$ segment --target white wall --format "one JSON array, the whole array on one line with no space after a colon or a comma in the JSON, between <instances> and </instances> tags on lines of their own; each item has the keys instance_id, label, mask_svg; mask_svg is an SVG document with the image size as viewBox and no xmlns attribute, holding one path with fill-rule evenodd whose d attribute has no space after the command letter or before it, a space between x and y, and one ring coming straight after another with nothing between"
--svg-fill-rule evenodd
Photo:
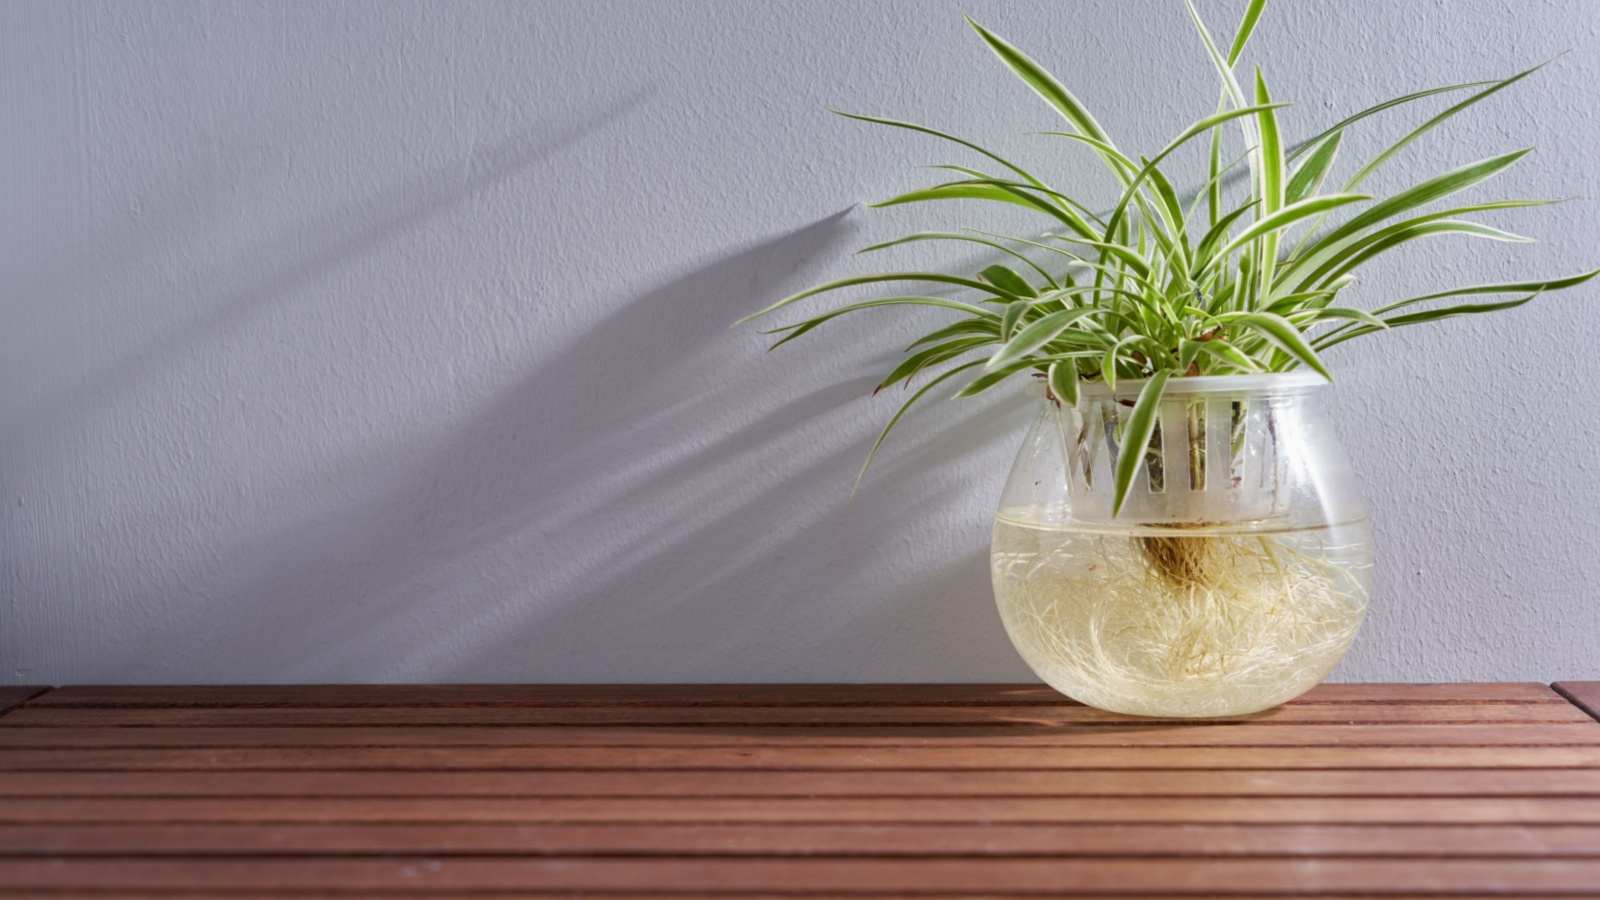
<instances>
[{"instance_id":1,"label":"white wall","mask_svg":"<svg viewBox=\"0 0 1600 900\"><path fill-rule=\"evenodd\" d=\"M759 335L727 323L794 288L875 265L964 265L977 260L942 249L857 261L848 252L891 234L995 221L967 205L868 211L853 206L935 178L913 166L967 160L934 142L835 119L824 104L921 120L981 137L1078 187L1101 176L1077 149L1033 133L1060 125L966 30L963 9L1029 48L1083 95L1122 144L1152 149L1214 103L1213 79L1179 4L1165 0L1048 2L64 3L0 4L0 297L0 681L1024 679L991 607L985 557L989 521L1028 403L937 405L899 436L853 502L849 481L894 398L867 396L875 375L920 323L864 316L768 356ZM1336 354L1341 429L1371 494L1382 552L1373 616L1340 673L1345 679L1541 679L1600 675L1600 467L1594 385L1600 381L1600 289L1585 288L1503 317L1403 332ZM1462 283L1568 272L1600 264L1599 5L1587 1L1278 2L1262 26L1257 50L1300 138L1368 103L1421 86L1502 75L1570 49L1549 69L1414 147L1374 184L1382 190L1526 143L1540 152L1477 196L1572 196L1564 207L1495 220L1543 239L1532 247L1437 242L1367 274L1366 302ZM1421 117L1386 118L1345 152L1376 149ZM1211 0L1202 7L1229 34L1238 3Z\"/></svg>"}]
</instances>

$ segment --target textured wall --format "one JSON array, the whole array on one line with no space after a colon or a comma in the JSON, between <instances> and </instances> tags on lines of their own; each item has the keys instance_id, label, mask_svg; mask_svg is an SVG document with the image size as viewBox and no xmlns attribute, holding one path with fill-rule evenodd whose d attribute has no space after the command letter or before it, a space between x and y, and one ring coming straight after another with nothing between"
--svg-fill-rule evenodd
<instances>
[{"instance_id":1,"label":"textured wall","mask_svg":"<svg viewBox=\"0 0 1600 900\"><path fill-rule=\"evenodd\" d=\"M1108 193L1082 152L1035 132L1059 126L964 27L963 9L1028 47L1079 91L1123 145L1153 149L1215 102L1212 76L1179 4L1167 0L1050 2L72 3L0 3L0 293L0 681L1009 679L1026 677L991 608L985 558L989 522L1028 402L934 406L902 434L852 502L849 480L894 399L866 396L874 376L919 323L863 316L768 357L758 334L726 327L736 315L815 280L867 269L849 250L912 229L998 222L965 204L871 212L853 206L931 179L915 165L968 160L935 142L832 118L823 105L900 115L981 137L1077 187ZM1382 555L1373 616L1340 674L1353 679L1593 677L1600 632L1600 471L1593 385L1600 382L1600 290L1590 287L1502 317L1405 332L1335 353L1339 423L1371 496ZM1381 190L1525 143L1540 152L1476 196L1560 195L1574 203L1495 221L1543 239L1529 248L1440 240L1368 273L1358 295L1368 302L1452 284L1572 271L1600 263L1597 3L1291 0L1269 10L1252 57L1271 72L1291 135L1305 136L1367 103L1420 86L1501 75L1570 49L1544 73L1411 149L1374 184ZM1372 150L1419 118L1385 118L1345 151ZM974 262L926 250L897 256L904 265ZM1238 4L1213 0L1202 6L1226 35Z\"/></svg>"}]
</instances>

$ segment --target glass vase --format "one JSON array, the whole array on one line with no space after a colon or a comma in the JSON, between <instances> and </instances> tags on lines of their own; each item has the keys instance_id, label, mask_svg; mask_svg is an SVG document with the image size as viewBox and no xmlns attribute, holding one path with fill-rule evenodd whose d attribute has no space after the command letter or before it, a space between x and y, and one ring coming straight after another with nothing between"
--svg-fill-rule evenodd
<instances>
[{"instance_id":1,"label":"glass vase","mask_svg":"<svg viewBox=\"0 0 1600 900\"><path fill-rule=\"evenodd\" d=\"M1083 384L1077 406L1061 404L1042 387L1039 410L1012 468L996 519L990 556L999 614L1016 649L1041 680L1074 699L1113 712L1162 717L1236 717L1292 700L1322 680L1343 656L1365 617L1373 556L1365 503L1322 403L1326 384L1314 374L1178 377L1168 382L1154 433L1120 514L1112 515L1114 474L1121 449L1119 436L1143 383Z\"/></svg>"}]
</instances>

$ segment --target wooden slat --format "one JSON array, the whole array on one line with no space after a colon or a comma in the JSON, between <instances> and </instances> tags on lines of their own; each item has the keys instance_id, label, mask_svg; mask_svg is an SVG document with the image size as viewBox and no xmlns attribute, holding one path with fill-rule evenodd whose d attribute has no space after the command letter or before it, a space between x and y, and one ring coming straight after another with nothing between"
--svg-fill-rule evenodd
<instances>
[{"instance_id":1,"label":"wooden slat","mask_svg":"<svg viewBox=\"0 0 1600 900\"><path fill-rule=\"evenodd\" d=\"M4 716L13 709L28 701L39 697L49 690L46 686L0 686L0 717Z\"/></svg>"},{"instance_id":2,"label":"wooden slat","mask_svg":"<svg viewBox=\"0 0 1600 900\"><path fill-rule=\"evenodd\" d=\"M0 856L55 855L218 855L297 854L312 856L408 854L444 855L773 856L815 855L928 857L950 855L1026 857L1146 856L1155 848L1167 856L1303 856L1358 855L1385 857L1594 857L1600 847L1600 826L1436 825L1334 825L1024 824L895 825L758 823L722 824L649 823L559 824L368 823L358 824L100 824L0 825Z\"/></svg>"},{"instance_id":3,"label":"wooden slat","mask_svg":"<svg viewBox=\"0 0 1600 900\"><path fill-rule=\"evenodd\" d=\"M1561 695L1586 714L1600 721L1600 681L1567 681L1554 684L1553 688Z\"/></svg>"},{"instance_id":4,"label":"wooden slat","mask_svg":"<svg viewBox=\"0 0 1600 900\"><path fill-rule=\"evenodd\" d=\"M101 887L110 883L136 888L317 890L333 883L346 890L660 890L665 884L678 891L804 890L818 892L990 893L1102 894L1139 892L1304 891L1309 884L1324 890L1379 892L1460 890L1520 894L1535 890L1592 892L1600 881L1600 861L1567 859L1432 860L1427 864L1375 858L1258 859L1175 858L1027 859L954 858L905 860L819 859L607 859L579 858L501 859L443 859L428 857L345 859L290 857L241 860L190 859L176 860L67 858L0 860L0 882L14 890Z\"/></svg>"},{"instance_id":5,"label":"wooden slat","mask_svg":"<svg viewBox=\"0 0 1600 900\"><path fill-rule=\"evenodd\" d=\"M44 727L138 726L201 727L276 726L362 728L391 725L451 726L464 725L656 726L667 727L780 725L817 727L872 726L932 727L945 726L996 726L1019 727L1082 725L1148 726L1151 721L1078 706L711 706L707 707L485 706L442 707L425 705L378 707L181 706L177 707L123 707L31 706L13 713L6 725ZM1487 702L1471 704L1426 703L1386 704L1351 702L1291 705L1250 716L1191 721L1259 725L1352 724L1593 724L1589 715L1571 704ZM1160 722L1166 728L1185 723Z\"/></svg>"},{"instance_id":6,"label":"wooden slat","mask_svg":"<svg viewBox=\"0 0 1600 900\"><path fill-rule=\"evenodd\" d=\"M597 797L610 796L763 797L1132 796L1479 796L1600 796L1600 769L1320 769L1298 770L1251 769L1167 771L1112 769L1037 770L809 771L727 769L723 770L488 771L148 771L0 772L0 798L29 796L250 797L432 796L437 797Z\"/></svg>"},{"instance_id":7,"label":"wooden slat","mask_svg":"<svg viewBox=\"0 0 1600 900\"><path fill-rule=\"evenodd\" d=\"M1054 893L1205 896L1473 894L1600 896L1600 726L1578 706L1571 686L1487 685L1331 685L1265 715L1182 723L1111 717L1033 685L771 685L184 687L82 687L54 690L0 719L0 894L383 896L813 894L984 896Z\"/></svg>"},{"instance_id":8,"label":"wooden slat","mask_svg":"<svg viewBox=\"0 0 1600 900\"><path fill-rule=\"evenodd\" d=\"M723 900L792 900L796 897L818 897L818 893L780 887L767 890L705 891L695 895L674 891L670 886L651 891L584 890L556 889L475 890L429 889L424 892L365 889L355 894L331 895L357 897L361 900L417 900L418 896L434 900L503 900L508 896L523 898L571 898L576 895L588 900L660 900L664 897L708 896ZM1351 894L1346 892L1284 893L1277 891L1209 891L1204 894L1206 900L1298 900L1312 895L1319 900L1370 900L1377 895L1387 900L1477 900L1487 895L1466 887L1467 894L1448 889L1438 890ZM101 888L56 889L47 894L53 900L64 898L92 898L96 900L173 900L174 896L193 897L187 890L177 894L169 890L116 890L108 892ZM884 898L911 896L936 896L944 900L994 900L995 892L941 891L929 894L890 890L857 889L837 892L839 896ZM268 891L229 889L224 893L213 891L212 895L234 900L282 900L286 897L329 896L315 891ZM1554 892L1515 892L1517 900L1570 900L1574 897L1593 897L1596 893ZM1192 893L1138 891L1103 895L1136 900L1170 900L1174 897L1195 897ZM0 896L32 895L30 891L10 892L0 885ZM1017 896L1039 896L1032 892Z\"/></svg>"},{"instance_id":9,"label":"wooden slat","mask_svg":"<svg viewBox=\"0 0 1600 900\"><path fill-rule=\"evenodd\" d=\"M1430 890L1423 895L1412 891L1353 894L1318 892L1314 894L1253 890L1248 894L1210 891L1205 894L1206 900L1304 900L1307 896L1321 900L1371 900L1377 896L1389 900L1478 900L1486 895L1476 890L1462 894L1449 890ZM575 893L567 889L467 890L429 890L424 894L410 891L362 890L360 900L453 900L489 900L493 898L557 897L570 899ZM67 897L125 900L174 900L172 890L118 890L112 894L91 887L87 889L53 889L50 893L51 900ZM718 890L705 894L718 900L792 900L796 897L817 897L813 892L777 889L773 890ZM659 900L663 897L686 897L667 887L649 892L634 890L581 890L583 900ZM323 897L325 892L294 890L289 891L230 890L217 896L233 900L282 900L286 897ZM1121 900L1171 900L1175 897L1194 897L1194 894L1174 894L1169 890L1136 890L1113 895ZM933 896L946 900L994 900L995 892L974 892L942 890ZM1564 890L1558 894L1518 892L1516 900L1570 900L1574 897L1595 897L1595 894L1577 894ZM905 890L850 890L849 897L907 897ZM0 897L13 897L13 893L0 886Z\"/></svg>"},{"instance_id":10,"label":"wooden slat","mask_svg":"<svg viewBox=\"0 0 1600 900\"><path fill-rule=\"evenodd\" d=\"M1307 725L1291 727L1238 724L1145 724L1141 725L884 727L842 726L811 728L719 726L711 727L495 726L432 727L428 726L285 726L253 728L242 733L210 728L110 728L87 735L78 731L62 734L52 727L0 729L0 749L31 749L80 746L85 737L97 742L89 746L138 747L322 746L513 747L788 747L894 747L899 748L977 746L1000 749L1008 747L1321 747L1600 746L1600 728L1589 722L1580 724L1414 725Z\"/></svg>"},{"instance_id":11,"label":"wooden slat","mask_svg":"<svg viewBox=\"0 0 1600 900\"><path fill-rule=\"evenodd\" d=\"M1566 797L1513 798L1047 797L929 798L925 797L737 798L584 797L580 798L207 798L165 798L156 803L144 798L20 797L0 803L0 823L63 822L477 822L574 823L578 822L957 823L967 822L1370 823L1600 824L1600 799Z\"/></svg>"},{"instance_id":12,"label":"wooden slat","mask_svg":"<svg viewBox=\"0 0 1600 900\"><path fill-rule=\"evenodd\" d=\"M495 769L1103 769L1293 769L1370 768L1379 769L1600 767L1600 747L1592 746L1174 747L1143 747L1136 752L1120 747L1042 747L1025 745L1004 747L799 747L777 746L715 747L595 746L576 751L571 747L353 747L0 750L0 771L150 770L351 769L458 770Z\"/></svg>"},{"instance_id":13,"label":"wooden slat","mask_svg":"<svg viewBox=\"0 0 1600 900\"><path fill-rule=\"evenodd\" d=\"M1079 704L1040 684L704 684L445 685L323 685L65 686L36 701L41 706L165 707L184 706L451 706L474 705L532 706L742 706L861 705L918 706L971 705L1073 706ZM1325 703L1565 703L1548 685L1533 683L1460 683L1452 684L1322 684L1294 702L1298 705Z\"/></svg>"}]
</instances>

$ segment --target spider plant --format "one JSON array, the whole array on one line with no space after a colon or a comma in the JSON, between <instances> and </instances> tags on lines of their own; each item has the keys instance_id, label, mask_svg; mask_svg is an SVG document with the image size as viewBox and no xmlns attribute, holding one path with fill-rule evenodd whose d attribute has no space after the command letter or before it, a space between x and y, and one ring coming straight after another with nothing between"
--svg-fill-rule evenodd
<instances>
[{"instance_id":1,"label":"spider plant","mask_svg":"<svg viewBox=\"0 0 1600 900\"><path fill-rule=\"evenodd\" d=\"M1518 307L1542 294L1587 282L1600 270L1559 278L1457 287L1363 308L1339 302L1360 266L1420 238L1447 235L1511 242L1529 240L1468 218L1471 214L1547 204L1549 200L1507 199L1434 206L1507 170L1531 152L1527 147L1460 166L1383 197L1361 192L1362 184L1409 145L1470 107L1533 74L1539 66L1501 79L1454 84L1409 93L1361 110L1291 146L1279 123L1287 105L1274 99L1259 68L1242 81L1235 70L1266 3L1250 0L1229 46L1219 46L1190 0L1184 2L1221 85L1216 110L1184 129L1151 156L1124 152L1076 97L1034 59L980 24L967 20L990 50L1065 121L1066 129L1046 133L1081 150L1105 168L1121 195L1113 207L1098 211L983 146L937 129L890 118L844 113L848 118L936 137L980 157L979 163L939 167L950 179L875 204L875 208L955 199L1005 204L1038 213L1046 231L1022 237L967 229L920 232L865 248L873 253L913 242L944 241L979 245L1003 260L970 275L901 270L839 279L784 298L740 321L769 315L811 297L852 287L912 284L942 287L851 303L767 331L778 336L774 349L848 313L884 307L934 307L957 314L954 321L915 340L878 389L936 371L894 412L867 456L863 474L892 429L916 401L960 375L968 378L954 397L980 395L1019 373L1035 372L1059 401L1076 404L1081 382L1144 379L1121 433L1112 508L1119 513L1149 444L1164 390L1171 378L1285 371L1304 366L1331 380L1321 353L1347 341L1396 328ZM1345 132L1367 118L1442 94L1459 98L1340 180L1331 178ZM1164 165L1190 145L1207 153L1207 179L1186 203ZM1242 198L1225 187L1240 165L1248 176Z\"/></svg>"}]
</instances>

